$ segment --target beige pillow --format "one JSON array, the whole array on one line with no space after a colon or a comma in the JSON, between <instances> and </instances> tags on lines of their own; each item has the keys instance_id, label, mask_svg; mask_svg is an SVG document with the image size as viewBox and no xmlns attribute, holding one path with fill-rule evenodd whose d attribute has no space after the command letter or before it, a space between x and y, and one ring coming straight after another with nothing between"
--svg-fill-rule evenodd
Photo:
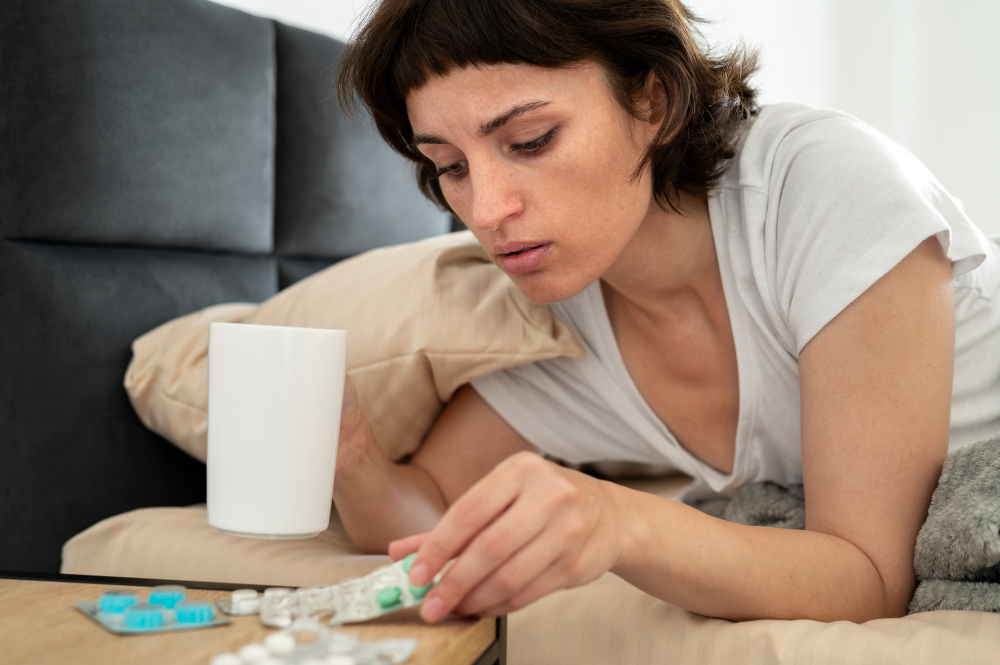
<instances>
[{"instance_id":1,"label":"beige pillow","mask_svg":"<svg viewBox=\"0 0 1000 665\"><path fill-rule=\"evenodd\" d=\"M855 665L908 665L912 663L994 663L1000 648L1000 615L977 612L938 611L868 622L764 621L731 622L692 614L646 594L609 573L584 587L556 592L509 616L507 663L511 665L604 665L609 663L718 665L722 663ZM106 519L71 539L63 548L63 573L291 586L328 584L367 573L388 561L385 556L358 555L335 514L327 531L311 540L273 541L229 537L208 526L203 505L186 508L154 508L137 510ZM667 479L629 483L630 487L676 498L688 481L681 476Z\"/></svg>"},{"instance_id":2,"label":"beige pillow","mask_svg":"<svg viewBox=\"0 0 1000 665\"><path fill-rule=\"evenodd\" d=\"M201 461L206 459L207 353L209 323L216 321L349 330L348 372L358 387L360 403L373 423L379 443L394 460L416 451L443 406L458 388L474 378L509 367L563 355L581 358L586 352L571 331L545 307L530 303L492 262L471 233L467 231L372 251L339 263L296 284L261 304L220 304L168 322L136 339L124 386L142 423Z\"/></svg>"}]
</instances>

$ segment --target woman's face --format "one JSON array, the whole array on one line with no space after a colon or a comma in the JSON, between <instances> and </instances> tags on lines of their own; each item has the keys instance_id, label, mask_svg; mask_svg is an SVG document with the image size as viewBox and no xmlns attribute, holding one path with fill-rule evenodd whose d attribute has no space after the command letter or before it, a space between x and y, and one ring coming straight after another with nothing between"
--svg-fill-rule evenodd
<instances>
[{"instance_id":1,"label":"woman's face","mask_svg":"<svg viewBox=\"0 0 1000 665\"><path fill-rule=\"evenodd\" d=\"M593 63L553 70L520 63L456 69L442 77L434 77L406 97L416 147L437 166L442 193L453 210L469 227L499 267L509 274L521 292L535 303L551 303L574 296L606 272L618 258L648 214L660 208L654 202L648 167L637 181L629 181L657 125L632 119L608 92L601 68Z\"/></svg>"}]
</instances>

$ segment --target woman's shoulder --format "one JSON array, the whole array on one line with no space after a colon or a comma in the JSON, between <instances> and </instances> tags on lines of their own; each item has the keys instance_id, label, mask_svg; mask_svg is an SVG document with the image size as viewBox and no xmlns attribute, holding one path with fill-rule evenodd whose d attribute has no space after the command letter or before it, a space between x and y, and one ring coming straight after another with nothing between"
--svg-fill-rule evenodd
<instances>
[{"instance_id":1,"label":"woman's shoulder","mask_svg":"<svg viewBox=\"0 0 1000 665\"><path fill-rule=\"evenodd\" d=\"M763 106L742 137L738 155L729 166L720 195L719 219L733 264L749 263L755 286L764 302L773 303L774 319L792 332L798 352L826 323L896 265L926 238L936 235L957 277L978 267L986 259L985 237L966 216L959 201L950 195L923 164L901 146L857 118L841 112L792 104Z\"/></svg>"},{"instance_id":2,"label":"woman's shoulder","mask_svg":"<svg viewBox=\"0 0 1000 665\"><path fill-rule=\"evenodd\" d=\"M892 235L910 251L930 232L940 233L944 250L956 265L956 276L976 268L984 259L985 236L965 214L960 201L950 195L928 168L903 146L856 117L836 110L812 108L801 104L787 103L763 106L742 137L738 154L726 174L726 185L754 193L741 197L761 204L754 207L741 206L739 224L759 228L761 237L771 237L785 248L807 249L822 241L876 244ZM794 242L781 244L781 240L791 238Z\"/></svg>"},{"instance_id":3,"label":"woman's shoulder","mask_svg":"<svg viewBox=\"0 0 1000 665\"><path fill-rule=\"evenodd\" d=\"M782 187L789 169L805 174L807 183L828 187L832 183L824 178L860 180L888 173L897 175L902 172L917 180L933 181L933 177L920 162L901 146L860 119L838 110L815 108L797 103L779 103L762 106L744 133L738 146L738 154L727 174L726 185L772 192Z\"/></svg>"}]
</instances>

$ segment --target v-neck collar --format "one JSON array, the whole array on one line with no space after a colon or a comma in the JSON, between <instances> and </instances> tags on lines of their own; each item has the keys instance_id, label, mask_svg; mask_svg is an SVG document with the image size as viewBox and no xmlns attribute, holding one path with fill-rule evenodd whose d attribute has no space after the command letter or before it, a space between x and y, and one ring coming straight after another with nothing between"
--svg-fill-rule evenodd
<instances>
[{"instance_id":1,"label":"v-neck collar","mask_svg":"<svg viewBox=\"0 0 1000 665\"><path fill-rule=\"evenodd\" d=\"M749 353L744 314L739 304L739 295L730 263L725 255L726 249L725 231L720 223L724 213L720 199L715 192L709 194L709 214L715 248L736 354L739 391L738 404L738 419L734 445L734 461L732 473L724 473L700 459L681 444L666 423L662 421L643 396L629 373L613 330L600 282L596 281L587 289L591 292L592 304L601 338L609 342L605 351L609 368L617 378L630 403L636 407L639 415L651 423L669 443L670 452L662 451L685 472L704 481L715 491L721 491L740 484L747 474L748 443L747 438L751 432L754 411L752 387L754 371Z\"/></svg>"}]
</instances>

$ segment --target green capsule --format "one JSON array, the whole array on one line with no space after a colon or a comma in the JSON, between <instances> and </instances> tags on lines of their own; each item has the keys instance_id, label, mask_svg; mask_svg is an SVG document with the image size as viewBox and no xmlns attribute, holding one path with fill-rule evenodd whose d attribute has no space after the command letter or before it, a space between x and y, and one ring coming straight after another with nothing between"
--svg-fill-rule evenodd
<instances>
[{"instance_id":1,"label":"green capsule","mask_svg":"<svg viewBox=\"0 0 1000 665\"><path fill-rule=\"evenodd\" d=\"M414 598L419 600L423 598L430 589L434 586L434 581L424 586L416 587L411 584L410 587L410 591Z\"/></svg>"},{"instance_id":2,"label":"green capsule","mask_svg":"<svg viewBox=\"0 0 1000 665\"><path fill-rule=\"evenodd\" d=\"M417 553L412 553L403 559L402 563L402 567L405 573L408 575L410 571L412 564L415 559Z\"/></svg>"},{"instance_id":3,"label":"green capsule","mask_svg":"<svg viewBox=\"0 0 1000 665\"><path fill-rule=\"evenodd\" d=\"M376 600L382 608L389 608L399 603L401 596L401 592L400 588L395 586L379 590L376 594Z\"/></svg>"}]
</instances>

